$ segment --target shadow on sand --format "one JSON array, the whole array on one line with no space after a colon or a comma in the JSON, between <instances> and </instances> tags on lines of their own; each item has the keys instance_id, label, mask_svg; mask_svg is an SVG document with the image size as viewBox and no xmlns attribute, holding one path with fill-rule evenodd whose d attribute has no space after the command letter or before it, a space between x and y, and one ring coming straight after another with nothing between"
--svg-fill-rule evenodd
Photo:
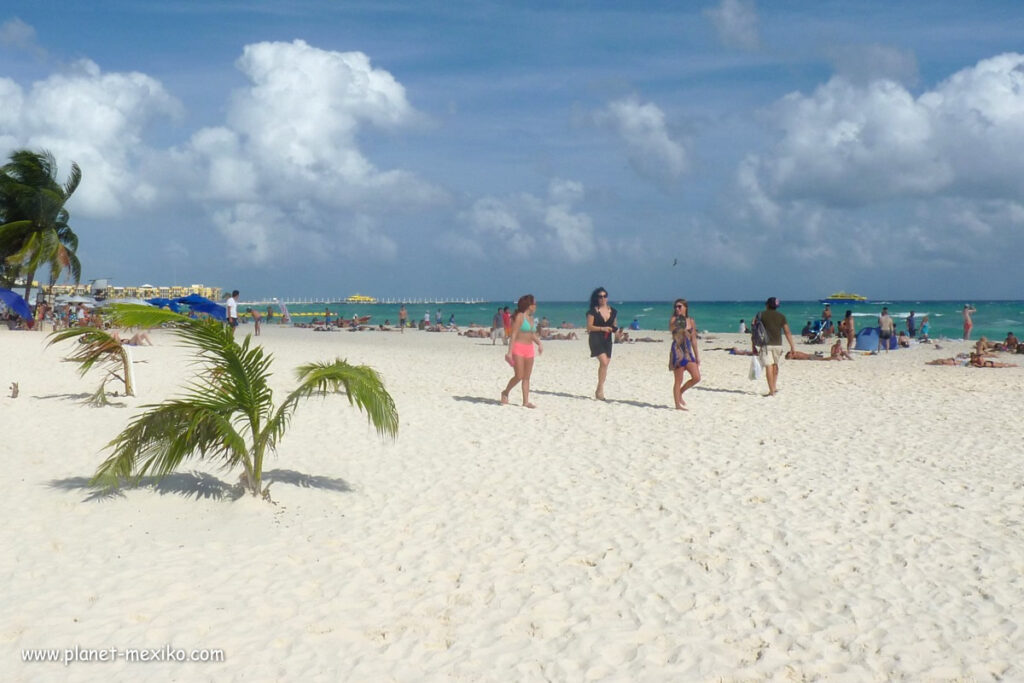
<instances>
[{"instance_id":1,"label":"shadow on sand","mask_svg":"<svg viewBox=\"0 0 1024 683\"><path fill-rule=\"evenodd\" d=\"M471 396L452 396L453 400L464 402L474 403L486 405L493 405L500 406L502 405L499 399Z\"/></svg>"},{"instance_id":2,"label":"shadow on sand","mask_svg":"<svg viewBox=\"0 0 1024 683\"><path fill-rule=\"evenodd\" d=\"M32 398L36 400L59 400L76 401L86 404L96 395L87 393L80 393L78 394L57 394L41 396L33 396ZM104 407L115 407L122 408L127 406L127 403L121 401L111 400L111 398L123 398L116 392L107 393L107 401ZM95 406L99 408L104 406Z\"/></svg>"},{"instance_id":3,"label":"shadow on sand","mask_svg":"<svg viewBox=\"0 0 1024 683\"><path fill-rule=\"evenodd\" d=\"M757 390L747 391L736 389L729 389L712 387L696 386L689 389L691 390L704 392L729 393L743 395L755 395L759 392Z\"/></svg>"},{"instance_id":4,"label":"shadow on sand","mask_svg":"<svg viewBox=\"0 0 1024 683\"><path fill-rule=\"evenodd\" d=\"M74 477L49 481L49 487L70 491L88 491L85 501L97 501L123 497L122 488L149 488L161 495L178 495L188 499L226 500L231 501L241 498L247 492L239 485L232 485L212 475L200 472L172 473L160 478L149 476L141 478L138 482L125 482L121 488L98 483L94 485L88 477ZM276 469L263 472L263 485L276 483L341 492L351 491L351 487L343 479L306 474L292 470Z\"/></svg>"},{"instance_id":5,"label":"shadow on sand","mask_svg":"<svg viewBox=\"0 0 1024 683\"><path fill-rule=\"evenodd\" d=\"M292 470L282 469L276 469L263 472L263 483L278 483L292 485L302 488L311 488L342 492L348 492L352 490L346 481L342 479L317 475L311 475Z\"/></svg>"},{"instance_id":6,"label":"shadow on sand","mask_svg":"<svg viewBox=\"0 0 1024 683\"><path fill-rule=\"evenodd\" d=\"M653 404L645 402L625 399L611 399L607 398L602 402L592 396L540 390L531 389L531 393L535 394L561 397L579 400L596 401L611 404L629 405L634 407L667 410L673 410L672 406L661 404Z\"/></svg>"}]
</instances>

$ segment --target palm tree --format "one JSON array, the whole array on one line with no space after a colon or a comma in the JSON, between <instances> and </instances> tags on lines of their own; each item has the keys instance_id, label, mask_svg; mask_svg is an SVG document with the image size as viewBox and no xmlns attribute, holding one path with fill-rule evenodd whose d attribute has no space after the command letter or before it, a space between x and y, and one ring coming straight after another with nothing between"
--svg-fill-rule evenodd
<instances>
[{"instance_id":1,"label":"palm tree","mask_svg":"<svg viewBox=\"0 0 1024 683\"><path fill-rule=\"evenodd\" d=\"M0 169L0 254L8 265L24 272L26 285L25 298L28 299L33 279L38 268L49 267L50 284L54 283L63 271L67 270L76 283L80 280L81 268L77 255L78 239L68 224L69 214L65 205L81 182L81 169L73 161L68 180L62 186L56 179L57 166L52 154L46 151L38 152L21 150L13 152L8 163Z\"/></svg>"},{"instance_id":2,"label":"palm tree","mask_svg":"<svg viewBox=\"0 0 1024 683\"><path fill-rule=\"evenodd\" d=\"M398 412L379 375L371 367L350 365L344 360L302 365L296 372L299 384L276 409L268 383L272 356L252 344L249 335L240 344L233 339L230 327L211 319L199 320L148 306L124 304L113 306L113 321L117 326L149 328L169 324L182 342L198 351L197 361L203 368L182 397L150 406L107 446L114 451L97 469L93 482L143 477L147 472L160 477L175 470L188 457L223 460L226 467L243 466L242 484L252 495L268 495L261 487L264 458L276 449L300 400L333 392L345 392L349 402L364 411L380 436L397 436Z\"/></svg>"},{"instance_id":3,"label":"palm tree","mask_svg":"<svg viewBox=\"0 0 1024 683\"><path fill-rule=\"evenodd\" d=\"M93 405L104 405L108 403L105 390L107 381L111 378L121 380L124 384L125 395L135 396L131 354L121 338L115 333L94 327L73 327L68 329L51 333L48 346L68 339L77 338L80 343L66 360L79 363L79 373L83 376L96 365L105 366L107 372L96 393L87 401Z\"/></svg>"}]
</instances>

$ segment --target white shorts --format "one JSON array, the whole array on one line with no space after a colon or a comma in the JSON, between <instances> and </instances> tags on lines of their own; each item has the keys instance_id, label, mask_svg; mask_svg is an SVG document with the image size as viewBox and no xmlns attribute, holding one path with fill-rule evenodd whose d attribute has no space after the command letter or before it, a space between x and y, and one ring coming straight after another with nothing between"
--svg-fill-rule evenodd
<instances>
[{"instance_id":1,"label":"white shorts","mask_svg":"<svg viewBox=\"0 0 1024 683\"><path fill-rule=\"evenodd\" d=\"M769 365L779 365L784 358L783 346L779 345L780 346L767 346L759 348L759 357L762 365L766 367Z\"/></svg>"},{"instance_id":2,"label":"white shorts","mask_svg":"<svg viewBox=\"0 0 1024 683\"><path fill-rule=\"evenodd\" d=\"M501 338L505 337L504 327L499 327L497 328L492 328L490 335L491 338L495 340Z\"/></svg>"}]
</instances>

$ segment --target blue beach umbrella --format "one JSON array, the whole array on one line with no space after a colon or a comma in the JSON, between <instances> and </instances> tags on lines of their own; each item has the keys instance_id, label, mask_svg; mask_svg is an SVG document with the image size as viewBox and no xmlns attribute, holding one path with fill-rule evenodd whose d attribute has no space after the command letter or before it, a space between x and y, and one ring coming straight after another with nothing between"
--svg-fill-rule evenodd
<instances>
[{"instance_id":1,"label":"blue beach umbrella","mask_svg":"<svg viewBox=\"0 0 1024 683\"><path fill-rule=\"evenodd\" d=\"M175 302L192 306L193 305L202 305L214 303L212 300L197 294L191 294L186 296L174 299Z\"/></svg>"},{"instance_id":2,"label":"blue beach umbrella","mask_svg":"<svg viewBox=\"0 0 1024 683\"><path fill-rule=\"evenodd\" d=\"M221 321L226 321L227 317L226 312L226 307L215 302L209 299L196 294L191 294L184 297L180 297L174 300L174 302L187 305L194 311L207 314Z\"/></svg>"},{"instance_id":3,"label":"blue beach umbrella","mask_svg":"<svg viewBox=\"0 0 1024 683\"><path fill-rule=\"evenodd\" d=\"M8 289L0 288L0 301L2 301L14 312L25 320L32 320L33 316L29 307L25 299L13 291Z\"/></svg>"},{"instance_id":4,"label":"blue beach umbrella","mask_svg":"<svg viewBox=\"0 0 1024 683\"><path fill-rule=\"evenodd\" d=\"M149 303L160 308L166 307L175 313L180 312L180 306L174 301L170 299L158 297L156 297L145 300Z\"/></svg>"},{"instance_id":5,"label":"blue beach umbrella","mask_svg":"<svg viewBox=\"0 0 1024 683\"><path fill-rule=\"evenodd\" d=\"M212 302L208 304L197 304L191 305L192 310L198 312L207 314L219 320L223 321L227 321L226 307Z\"/></svg>"}]
</instances>

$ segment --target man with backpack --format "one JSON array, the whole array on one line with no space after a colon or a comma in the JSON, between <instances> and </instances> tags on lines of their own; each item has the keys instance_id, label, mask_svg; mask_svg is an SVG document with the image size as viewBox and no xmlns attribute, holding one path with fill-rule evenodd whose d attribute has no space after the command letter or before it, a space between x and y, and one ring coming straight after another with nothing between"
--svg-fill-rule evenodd
<instances>
[{"instance_id":1,"label":"man with backpack","mask_svg":"<svg viewBox=\"0 0 1024 683\"><path fill-rule=\"evenodd\" d=\"M757 353L764 369L769 391L768 396L774 396L777 392L778 365L784 356L782 342L783 332L790 346L790 352L795 350L794 342L785 315L778 311L779 301L778 297L772 297L766 300L766 309L758 314L753 321L751 337L753 350Z\"/></svg>"}]
</instances>

